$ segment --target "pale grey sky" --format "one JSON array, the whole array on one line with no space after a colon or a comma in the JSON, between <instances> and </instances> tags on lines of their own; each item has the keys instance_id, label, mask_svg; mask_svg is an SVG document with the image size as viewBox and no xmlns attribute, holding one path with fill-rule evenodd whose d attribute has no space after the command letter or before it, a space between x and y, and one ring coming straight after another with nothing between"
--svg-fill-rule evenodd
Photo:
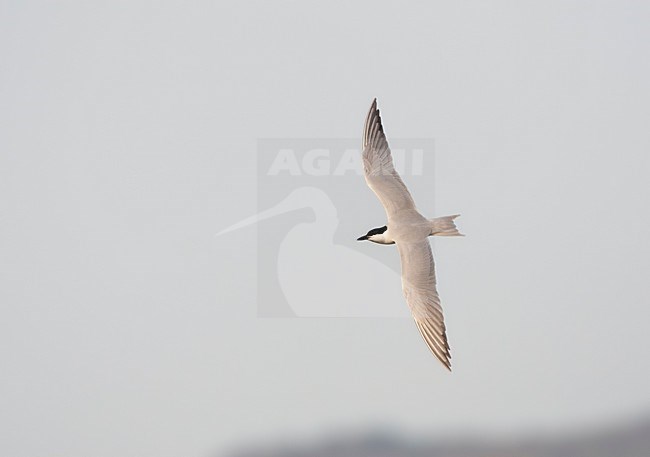
<instances>
[{"instance_id":1,"label":"pale grey sky","mask_svg":"<svg viewBox=\"0 0 650 457\"><path fill-rule=\"evenodd\" d=\"M6 2L0 2L0 367L0 454L15 457L202 456L244 442L384 424L432 436L469 430L500 434L579 427L636 416L650 409L647 323L650 316L649 272L650 72L650 4L630 1L471 2L354 2ZM414 188L415 200L440 215L462 213L458 223L467 238L435 241L438 276L453 351L454 373L440 369L408 319L261 319L257 317L257 234L254 226L217 239L213 233L256 212L258 138L358 138L371 98L378 96L389 138L435 138L435 182ZM364 230L384 224L379 205L366 188L354 224ZM309 265L309 245L295 254ZM384 250L387 263L399 259Z\"/></svg>"}]
</instances>

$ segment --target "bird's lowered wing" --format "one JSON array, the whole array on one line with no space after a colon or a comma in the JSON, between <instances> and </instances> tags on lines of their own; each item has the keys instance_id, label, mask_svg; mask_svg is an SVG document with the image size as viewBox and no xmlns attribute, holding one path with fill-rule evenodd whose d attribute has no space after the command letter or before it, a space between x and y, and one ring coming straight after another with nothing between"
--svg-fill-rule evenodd
<instances>
[{"instance_id":1,"label":"bird's lowered wing","mask_svg":"<svg viewBox=\"0 0 650 457\"><path fill-rule=\"evenodd\" d=\"M415 209L415 204L407 188L394 167L391 152L383 130L380 115L375 98L370 108L365 123L363 137L363 158L365 177L367 183L377 196L383 205L389 219L399 209Z\"/></svg>"},{"instance_id":2,"label":"bird's lowered wing","mask_svg":"<svg viewBox=\"0 0 650 457\"><path fill-rule=\"evenodd\" d=\"M423 240L410 243L397 243L402 265L402 282L403 292L420 333L435 356L451 371L450 355L442 309L436 287L435 269L432 252L428 240Z\"/></svg>"}]
</instances>

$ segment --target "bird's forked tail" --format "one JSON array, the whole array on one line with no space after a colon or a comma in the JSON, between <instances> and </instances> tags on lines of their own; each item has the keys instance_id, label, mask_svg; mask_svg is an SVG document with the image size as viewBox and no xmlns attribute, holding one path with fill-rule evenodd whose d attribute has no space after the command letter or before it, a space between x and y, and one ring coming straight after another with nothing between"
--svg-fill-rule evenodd
<instances>
[{"instance_id":1,"label":"bird's forked tail","mask_svg":"<svg viewBox=\"0 0 650 457\"><path fill-rule=\"evenodd\" d=\"M459 232L453 220L461 215L453 215L451 216L446 216L432 219L429 221L431 225L431 231L430 236L465 236Z\"/></svg>"}]
</instances>

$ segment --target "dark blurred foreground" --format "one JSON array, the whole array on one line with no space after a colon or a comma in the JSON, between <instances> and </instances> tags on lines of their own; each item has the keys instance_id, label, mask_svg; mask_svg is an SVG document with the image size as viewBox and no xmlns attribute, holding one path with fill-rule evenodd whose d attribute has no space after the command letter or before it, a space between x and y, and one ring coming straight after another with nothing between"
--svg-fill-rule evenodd
<instances>
[{"instance_id":1,"label":"dark blurred foreground","mask_svg":"<svg viewBox=\"0 0 650 457\"><path fill-rule=\"evenodd\" d=\"M509 443L485 440L473 439L427 442L401 439L390 433L373 433L351 438L332 438L313 443L289 444L267 447L253 447L228 454L231 457L650 457L650 419L635 425L574 434L562 437L531 438Z\"/></svg>"}]
</instances>

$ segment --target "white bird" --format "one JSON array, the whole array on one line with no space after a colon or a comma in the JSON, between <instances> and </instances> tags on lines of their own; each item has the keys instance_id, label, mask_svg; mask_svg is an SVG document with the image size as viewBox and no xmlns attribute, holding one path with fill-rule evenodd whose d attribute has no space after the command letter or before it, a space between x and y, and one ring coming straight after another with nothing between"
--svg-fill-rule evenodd
<instances>
[{"instance_id":1,"label":"white bird","mask_svg":"<svg viewBox=\"0 0 650 457\"><path fill-rule=\"evenodd\" d=\"M458 215L427 219L418 212L412 197L404 183L395 169L375 98L366 117L363 135L363 161L366 182L377 196L384 207L387 217L386 225L371 230L357 241L367 240L379 244L396 244L400 255L402 270L402 286L403 292L418 329L433 354L451 371L451 358L440 300L436 287L434 262L431 248L427 238L431 236L463 236L456 228L454 220Z\"/></svg>"}]
</instances>

